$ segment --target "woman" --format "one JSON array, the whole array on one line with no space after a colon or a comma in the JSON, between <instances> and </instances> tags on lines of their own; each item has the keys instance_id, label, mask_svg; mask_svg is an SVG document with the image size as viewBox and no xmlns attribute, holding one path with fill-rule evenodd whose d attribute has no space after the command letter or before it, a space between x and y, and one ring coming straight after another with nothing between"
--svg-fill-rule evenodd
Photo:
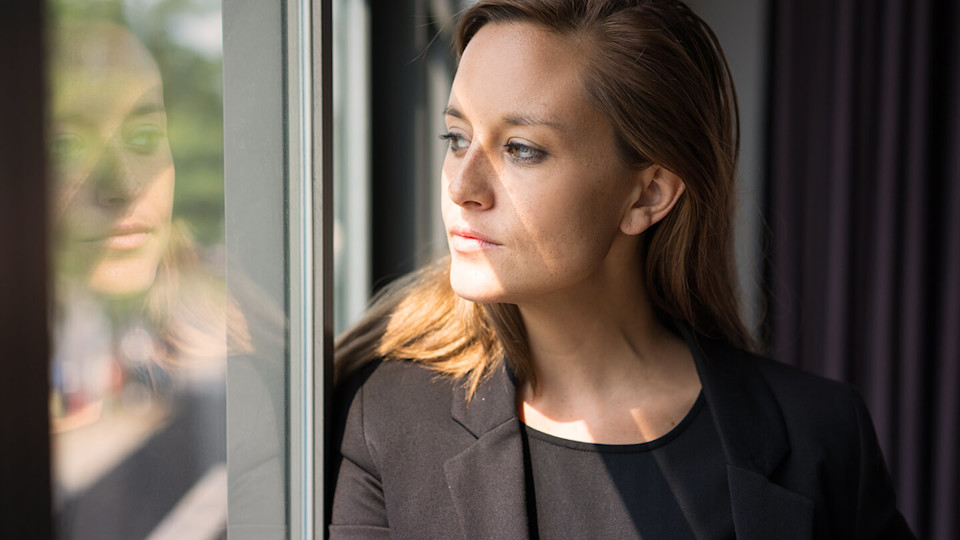
<instances>
[{"instance_id":1,"label":"woman","mask_svg":"<svg viewBox=\"0 0 960 540\"><path fill-rule=\"evenodd\" d=\"M733 181L738 143L736 102L726 62L710 29L681 2L662 0L490 0L465 10L456 29L460 62L445 113L450 147L443 166L443 215L451 257L405 280L375 302L366 319L340 340L337 366L348 375L339 390L342 437L330 532L332 537L501 538L908 538L912 536L898 511L866 409L857 394L845 385L816 378L749 354L750 339L738 317L730 252Z\"/></svg>"}]
</instances>

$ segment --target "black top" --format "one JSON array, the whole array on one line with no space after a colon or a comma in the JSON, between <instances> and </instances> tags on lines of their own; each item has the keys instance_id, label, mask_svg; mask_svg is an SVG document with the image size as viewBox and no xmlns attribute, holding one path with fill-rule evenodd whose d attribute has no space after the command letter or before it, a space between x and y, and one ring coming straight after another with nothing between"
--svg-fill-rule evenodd
<instances>
[{"instance_id":1,"label":"black top","mask_svg":"<svg viewBox=\"0 0 960 540\"><path fill-rule=\"evenodd\" d=\"M702 394L682 421L664 436L648 443L621 445L594 444L563 439L523 426L529 521L532 537L551 538L682 539L719 540L735 538L723 450Z\"/></svg>"}]
</instances>

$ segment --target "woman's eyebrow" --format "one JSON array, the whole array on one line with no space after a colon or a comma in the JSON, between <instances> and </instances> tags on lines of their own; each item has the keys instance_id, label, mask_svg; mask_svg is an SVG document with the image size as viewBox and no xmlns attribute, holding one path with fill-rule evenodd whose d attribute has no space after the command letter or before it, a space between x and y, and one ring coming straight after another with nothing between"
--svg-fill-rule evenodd
<instances>
[{"instance_id":1,"label":"woman's eyebrow","mask_svg":"<svg viewBox=\"0 0 960 540\"><path fill-rule=\"evenodd\" d=\"M162 94L162 86L158 84L143 92L129 112L128 111L127 116L135 116L166 112Z\"/></svg>"},{"instance_id":2,"label":"woman's eyebrow","mask_svg":"<svg viewBox=\"0 0 960 540\"><path fill-rule=\"evenodd\" d=\"M543 125L558 130L563 130L562 124L555 120L539 118L532 115L524 114L510 114L503 117L503 121L507 124L517 126L528 126ZM463 113L453 106L447 106L442 113L446 116L450 116L461 119L465 119Z\"/></svg>"},{"instance_id":3,"label":"woman's eyebrow","mask_svg":"<svg viewBox=\"0 0 960 540\"><path fill-rule=\"evenodd\" d=\"M563 127L561 123L555 120L539 118L531 115L519 114L510 115L504 116L504 122L511 125L520 126L532 126L541 125L562 131Z\"/></svg>"},{"instance_id":4,"label":"woman's eyebrow","mask_svg":"<svg viewBox=\"0 0 960 540\"><path fill-rule=\"evenodd\" d=\"M66 124L74 124L93 125L103 115L86 111L73 112L58 114L53 119L54 122ZM165 106L159 102L150 101L142 103L136 104L133 108L126 112L124 118L129 118L159 113L166 114Z\"/></svg>"},{"instance_id":5,"label":"woman's eyebrow","mask_svg":"<svg viewBox=\"0 0 960 540\"><path fill-rule=\"evenodd\" d=\"M453 106L448 106L444 108L443 113L444 116L450 116L461 119L465 119L464 115L458 109Z\"/></svg>"},{"instance_id":6,"label":"woman's eyebrow","mask_svg":"<svg viewBox=\"0 0 960 540\"><path fill-rule=\"evenodd\" d=\"M128 113L128 116L139 116L157 113L165 113L166 111L164 106L159 103L144 103L137 106Z\"/></svg>"}]
</instances>

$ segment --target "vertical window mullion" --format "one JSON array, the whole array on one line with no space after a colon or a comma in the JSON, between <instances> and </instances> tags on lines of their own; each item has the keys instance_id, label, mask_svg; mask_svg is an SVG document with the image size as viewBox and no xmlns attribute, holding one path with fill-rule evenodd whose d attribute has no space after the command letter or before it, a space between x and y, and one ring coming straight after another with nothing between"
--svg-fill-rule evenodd
<instances>
[{"instance_id":1,"label":"vertical window mullion","mask_svg":"<svg viewBox=\"0 0 960 540\"><path fill-rule=\"evenodd\" d=\"M317 439L314 419L316 390L315 363L315 308L314 233L315 221L314 180L313 85L312 0L289 0L286 9L286 101L288 169L288 236L290 319L290 365L289 474L290 538L313 539L316 533L315 502L316 457L315 443Z\"/></svg>"},{"instance_id":2,"label":"vertical window mullion","mask_svg":"<svg viewBox=\"0 0 960 540\"><path fill-rule=\"evenodd\" d=\"M331 506L326 498L328 484L334 480L327 475L328 446L333 441L331 436L334 322L334 266L333 255L334 181L333 158L333 69L332 0L315 0L311 22L314 33L312 41L313 61L313 144L314 158L313 163L314 185L320 187L314 197L315 251L314 266L316 289L314 295L317 331L315 337L316 362L314 416L316 429L315 456L316 469L315 480L315 528L318 538L326 538L327 509Z\"/></svg>"},{"instance_id":3,"label":"vertical window mullion","mask_svg":"<svg viewBox=\"0 0 960 540\"><path fill-rule=\"evenodd\" d=\"M0 538L34 538L43 540L52 537L51 517L49 419L47 406L49 397L47 319L48 315L45 156L43 135L45 83L44 34L45 2L27 2L8 6L0 23L0 31L7 41L0 54L0 70L14 77L13 83L0 86L0 118L4 127L0 144L0 262L0 392Z\"/></svg>"}]
</instances>

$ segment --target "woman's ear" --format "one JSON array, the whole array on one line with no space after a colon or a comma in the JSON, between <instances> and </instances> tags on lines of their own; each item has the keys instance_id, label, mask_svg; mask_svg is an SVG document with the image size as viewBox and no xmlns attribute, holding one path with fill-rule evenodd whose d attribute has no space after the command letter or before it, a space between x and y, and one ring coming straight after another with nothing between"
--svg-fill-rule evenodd
<instances>
[{"instance_id":1,"label":"woman's ear","mask_svg":"<svg viewBox=\"0 0 960 540\"><path fill-rule=\"evenodd\" d=\"M632 194L631 205L627 210L621 222L620 228L623 233L630 235L638 235L665 217L674 206L685 189L685 185L682 179L674 173L659 165L654 164L638 172L636 178L637 184Z\"/></svg>"}]
</instances>

